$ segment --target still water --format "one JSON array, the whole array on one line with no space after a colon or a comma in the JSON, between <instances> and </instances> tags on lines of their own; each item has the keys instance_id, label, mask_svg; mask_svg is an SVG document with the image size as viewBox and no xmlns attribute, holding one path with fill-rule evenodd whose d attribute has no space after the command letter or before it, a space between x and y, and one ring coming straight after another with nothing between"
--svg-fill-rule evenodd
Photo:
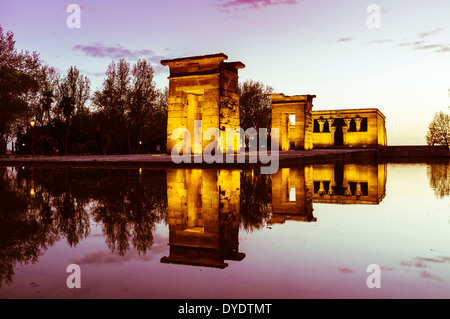
<instances>
[{"instance_id":1,"label":"still water","mask_svg":"<svg viewBox=\"0 0 450 319\"><path fill-rule=\"evenodd\" d=\"M46 167L0 167L0 298L332 298L450 298L450 162L439 163L363 165L359 164L313 165L280 169L275 175L261 175L253 170L100 168ZM67 288L66 280L72 274L66 271L70 264L79 264L81 288ZM379 284L379 288L368 288L368 282ZM368 265L376 265L380 271L368 269Z\"/></svg>"}]
</instances>

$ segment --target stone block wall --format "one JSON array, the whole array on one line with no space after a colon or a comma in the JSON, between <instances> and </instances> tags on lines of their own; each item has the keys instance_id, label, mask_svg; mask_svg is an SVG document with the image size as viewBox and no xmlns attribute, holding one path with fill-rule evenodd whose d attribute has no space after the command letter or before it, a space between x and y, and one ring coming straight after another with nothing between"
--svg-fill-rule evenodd
<instances>
[{"instance_id":1,"label":"stone block wall","mask_svg":"<svg viewBox=\"0 0 450 319\"><path fill-rule=\"evenodd\" d=\"M312 111L313 125L316 123L316 128L313 132L313 144L315 148L335 146L368 147L366 146L387 146L387 141L385 121L385 116L377 109L344 109L340 110ZM341 141L338 144L336 132L342 134ZM320 130L317 130L318 125ZM365 127L363 128L363 122Z\"/></svg>"},{"instance_id":2,"label":"stone block wall","mask_svg":"<svg viewBox=\"0 0 450 319\"><path fill-rule=\"evenodd\" d=\"M203 139L204 131L210 128L219 129L222 133L222 140L218 141L218 149L225 152L227 144L225 132L227 128L239 129L238 70L245 67L241 62L223 62L229 58L223 53L209 55L181 58L169 60L162 60L161 64L170 67L169 86L169 98L167 132L167 153L171 154L172 150L182 139L172 139L172 132L178 128L185 128L190 132L191 140L190 145L185 145L191 154L200 154L208 144L217 138ZM195 131L195 120L201 121L201 127ZM194 145L194 137L201 138L200 145ZM237 143L232 144L233 150L237 152Z\"/></svg>"},{"instance_id":3,"label":"stone block wall","mask_svg":"<svg viewBox=\"0 0 450 319\"><path fill-rule=\"evenodd\" d=\"M272 104L272 128L279 128L279 139L280 150L286 151L291 149L300 150L308 150L313 148L313 142L312 135L313 129L311 112L313 106L312 101L315 95L306 95L286 96L283 94L271 94ZM290 124L290 116L295 116L295 120Z\"/></svg>"}]
</instances>

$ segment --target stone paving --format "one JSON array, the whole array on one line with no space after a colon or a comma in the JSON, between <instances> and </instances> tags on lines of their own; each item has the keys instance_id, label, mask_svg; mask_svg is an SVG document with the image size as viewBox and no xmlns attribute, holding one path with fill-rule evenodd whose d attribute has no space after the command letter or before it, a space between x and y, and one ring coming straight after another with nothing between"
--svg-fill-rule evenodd
<instances>
[{"instance_id":1,"label":"stone paving","mask_svg":"<svg viewBox=\"0 0 450 319\"><path fill-rule=\"evenodd\" d=\"M235 158L234 163L227 163L224 156L223 163L217 163L209 164L205 161L201 162L198 160L198 156L191 156L191 163L186 163L178 164L173 161L171 156L166 154L143 154L121 155L64 155L52 156L32 155L20 156L8 155L0 156L0 165L50 164L53 165L61 164L70 165L84 164L93 165L136 165L165 167L182 166L201 166L208 167L209 165L232 166L264 165L258 159L258 163L249 163L249 156L256 153L246 152L246 163L238 163ZM371 159L391 156L408 157L418 156L423 158L444 157L448 157L450 154L449 148L435 147L402 147L397 147L357 149L348 148L336 149L320 149L308 150L282 151L278 152L278 158L280 165L287 164L333 162L339 160L348 160ZM276 160L273 156L270 160ZM272 154L268 152L269 157Z\"/></svg>"},{"instance_id":2,"label":"stone paving","mask_svg":"<svg viewBox=\"0 0 450 319\"><path fill-rule=\"evenodd\" d=\"M177 165L172 159L171 155L163 154L134 154L130 155L69 155L47 156L40 155L30 156L14 156L12 155L0 157L0 164L9 164L13 163L20 164L29 164L33 163L50 164L67 164L71 163L102 164L144 164L149 165L153 164L158 165ZM358 152L365 152L361 150L343 149L338 150L334 149L325 149L321 150L295 151L279 151L278 158L280 162L287 160L317 157L332 157L336 155L348 154ZM204 161L198 164L198 156L191 156L191 164L210 165ZM246 152L246 162L248 165L250 156L256 153ZM224 165L228 164L224 157ZM271 157L271 151L266 154ZM236 165L237 160L233 161Z\"/></svg>"}]
</instances>

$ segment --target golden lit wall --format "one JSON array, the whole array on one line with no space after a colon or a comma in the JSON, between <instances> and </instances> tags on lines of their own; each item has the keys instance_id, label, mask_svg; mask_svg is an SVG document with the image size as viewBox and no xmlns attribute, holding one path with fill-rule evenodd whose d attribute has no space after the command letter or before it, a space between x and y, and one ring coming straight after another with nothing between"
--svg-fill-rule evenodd
<instances>
[{"instance_id":1,"label":"golden lit wall","mask_svg":"<svg viewBox=\"0 0 450 319\"><path fill-rule=\"evenodd\" d=\"M385 121L385 116L377 109L361 109L359 110L347 110L315 111L312 112L313 124L317 126L313 133L313 143L315 148L343 145L356 147L375 146L387 146L387 141ZM338 137L339 131L342 132L341 143L338 142ZM367 127L363 128L364 121L366 121ZM326 126L329 130L325 130Z\"/></svg>"},{"instance_id":2,"label":"golden lit wall","mask_svg":"<svg viewBox=\"0 0 450 319\"><path fill-rule=\"evenodd\" d=\"M167 131L167 153L171 154L172 148L181 140L171 140L172 132L178 128L187 128L191 135L191 143L187 146L191 154L200 154L212 139L206 139L199 143L197 148L194 144L194 120L202 120L202 126L196 137L200 139L207 128L216 128L222 130L223 138L219 147L225 152L227 144L225 136L226 128L239 129L238 69L246 67L240 62L223 62L228 58L224 53L209 55L160 61L162 65L169 66L170 70L169 83L169 97ZM237 152L238 143L228 144Z\"/></svg>"},{"instance_id":3,"label":"golden lit wall","mask_svg":"<svg viewBox=\"0 0 450 319\"><path fill-rule=\"evenodd\" d=\"M308 95L286 96L282 94L271 94L272 104L272 128L279 128L279 141L280 149L284 151L292 149L298 150L303 149L307 150L312 149L313 145L312 134L312 118L311 113L313 104L312 101L315 96L313 95ZM295 121L290 122L290 117L291 115L295 116Z\"/></svg>"},{"instance_id":4,"label":"golden lit wall","mask_svg":"<svg viewBox=\"0 0 450 319\"><path fill-rule=\"evenodd\" d=\"M172 263L178 263L222 268L228 266L223 260L241 260L244 255L238 251L239 210L240 196L240 171L236 170L194 169L167 169L167 190L169 233L170 256L161 258L161 262Z\"/></svg>"}]
</instances>

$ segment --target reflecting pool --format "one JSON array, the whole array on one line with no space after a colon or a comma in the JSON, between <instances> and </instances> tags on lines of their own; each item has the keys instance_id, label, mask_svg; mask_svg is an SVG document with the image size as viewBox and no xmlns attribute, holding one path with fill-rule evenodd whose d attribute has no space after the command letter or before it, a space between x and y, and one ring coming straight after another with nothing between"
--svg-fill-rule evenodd
<instances>
[{"instance_id":1,"label":"reflecting pool","mask_svg":"<svg viewBox=\"0 0 450 319\"><path fill-rule=\"evenodd\" d=\"M36 166L0 167L0 298L274 298L281 299L304 298L450 298L450 165L449 161L436 163L324 164L282 168L272 175L261 175L255 170L197 169L97 168ZM80 288L68 288L68 266L74 264L80 267Z\"/></svg>"}]
</instances>

